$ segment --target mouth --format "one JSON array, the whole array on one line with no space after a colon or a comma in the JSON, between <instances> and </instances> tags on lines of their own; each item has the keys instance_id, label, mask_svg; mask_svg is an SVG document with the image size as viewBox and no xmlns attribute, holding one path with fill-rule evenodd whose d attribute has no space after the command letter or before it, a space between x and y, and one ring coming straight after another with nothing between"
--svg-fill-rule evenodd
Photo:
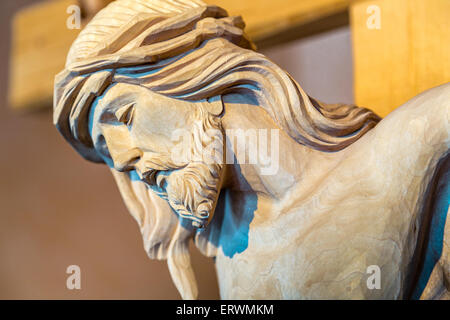
<instances>
[{"instance_id":1,"label":"mouth","mask_svg":"<svg viewBox=\"0 0 450 320\"><path fill-rule=\"evenodd\" d=\"M167 183L166 180L169 174L169 169L161 167L156 168L150 168L145 165L144 164L143 168L139 162L135 167L136 172L141 180L150 187L155 188L161 189L161 191L165 189Z\"/></svg>"},{"instance_id":2,"label":"mouth","mask_svg":"<svg viewBox=\"0 0 450 320\"><path fill-rule=\"evenodd\" d=\"M153 170L153 169L147 171L143 173L141 181L142 180L143 181L147 184L153 187L157 187L163 190L166 184L166 174L162 173L164 172L159 170Z\"/></svg>"},{"instance_id":3,"label":"mouth","mask_svg":"<svg viewBox=\"0 0 450 320\"><path fill-rule=\"evenodd\" d=\"M221 174L213 175L209 177L215 181L199 178L205 171L209 173L211 168L199 167L186 165L179 168L171 168L151 162L151 167L149 162L142 166L137 165L136 170L141 181L143 182L162 199L166 200L178 216L191 222L193 227L200 228L206 227L212 217L218 198L221 182Z\"/></svg>"},{"instance_id":4,"label":"mouth","mask_svg":"<svg viewBox=\"0 0 450 320\"><path fill-rule=\"evenodd\" d=\"M180 201L172 199L168 196L166 189L168 184L167 179L169 175L169 171L150 169L148 169L143 172L136 170L137 173L141 181L143 182L159 196L168 202L176 213L182 218L190 220L193 226L199 228L203 228L207 225L212 207L211 200L203 200L196 209L192 208L188 208Z\"/></svg>"}]
</instances>

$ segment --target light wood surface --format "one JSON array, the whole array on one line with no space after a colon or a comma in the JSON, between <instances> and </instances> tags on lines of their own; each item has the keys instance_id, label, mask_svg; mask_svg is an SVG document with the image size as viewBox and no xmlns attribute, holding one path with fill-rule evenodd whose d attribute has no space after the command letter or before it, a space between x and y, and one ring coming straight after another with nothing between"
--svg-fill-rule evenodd
<instances>
[{"instance_id":1,"label":"light wood surface","mask_svg":"<svg viewBox=\"0 0 450 320\"><path fill-rule=\"evenodd\" d=\"M190 258L189 243L193 238L198 249L207 256L214 257L221 296L225 299L430 299L449 298L449 233L445 227L449 202L450 84L437 87L412 99L382 120L369 110L350 105L321 103L308 96L298 83L276 64L254 50L243 30L243 23L215 6L207 6L199 0L120 0L96 15L75 41L67 58L66 68L56 76L53 120L56 127L69 144L86 160L106 163L112 171L128 209L139 225L146 252L151 259L166 259L174 283L183 299L197 298L198 290Z\"/></svg>"},{"instance_id":2,"label":"light wood surface","mask_svg":"<svg viewBox=\"0 0 450 320\"><path fill-rule=\"evenodd\" d=\"M426 90L450 81L450 0L372 0L359 2L352 5L351 10L351 24L354 52L354 59L355 103L372 109L384 116L409 99ZM366 24L369 15L367 9L369 5L378 5L381 11L381 29L369 29Z\"/></svg>"}]
</instances>

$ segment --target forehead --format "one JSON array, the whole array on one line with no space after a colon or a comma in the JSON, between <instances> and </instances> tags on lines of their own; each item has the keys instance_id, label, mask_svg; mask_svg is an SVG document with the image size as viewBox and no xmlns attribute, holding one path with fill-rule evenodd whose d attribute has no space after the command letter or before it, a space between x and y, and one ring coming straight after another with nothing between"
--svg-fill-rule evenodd
<instances>
[{"instance_id":1,"label":"forehead","mask_svg":"<svg viewBox=\"0 0 450 320\"><path fill-rule=\"evenodd\" d=\"M133 125L144 125L153 131L161 134L165 133L170 134L174 128L187 128L195 112L196 108L193 103L172 98L154 92L142 86L131 84L124 84L120 83L112 86L99 100L91 110L92 125L100 123L109 123L116 122L116 112L121 108L128 106L132 106L133 110Z\"/></svg>"}]
</instances>

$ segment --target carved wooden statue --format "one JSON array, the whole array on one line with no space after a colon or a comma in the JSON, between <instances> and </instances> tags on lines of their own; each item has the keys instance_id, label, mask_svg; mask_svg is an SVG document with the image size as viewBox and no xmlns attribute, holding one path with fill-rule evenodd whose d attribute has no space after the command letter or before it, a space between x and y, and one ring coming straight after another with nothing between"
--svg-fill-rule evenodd
<instances>
[{"instance_id":1,"label":"carved wooden statue","mask_svg":"<svg viewBox=\"0 0 450 320\"><path fill-rule=\"evenodd\" d=\"M54 98L54 123L66 140L86 159L107 164L114 176L127 207L140 226L146 250L150 258L167 259L172 277L183 299L197 298L197 289L187 245L192 238L200 252L215 259L222 299L371 299L450 298L450 228L447 216L449 203L450 85L445 85L428 91L406 103L382 120L370 110L350 105L322 103L308 96L290 75L256 50L243 31L244 23L240 17L229 17L224 9L194 0L117 0L99 12L80 34L69 52L65 69L56 76ZM379 283L372 284L368 270L379 270Z\"/></svg>"}]
</instances>

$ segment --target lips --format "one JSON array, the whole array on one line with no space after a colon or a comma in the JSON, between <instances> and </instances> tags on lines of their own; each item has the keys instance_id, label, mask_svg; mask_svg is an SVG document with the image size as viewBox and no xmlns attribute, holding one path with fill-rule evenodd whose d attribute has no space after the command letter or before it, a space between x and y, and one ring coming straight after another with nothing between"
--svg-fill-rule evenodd
<instances>
[{"instance_id":1,"label":"lips","mask_svg":"<svg viewBox=\"0 0 450 320\"><path fill-rule=\"evenodd\" d=\"M156 177L159 171L157 170L152 169L143 173L143 177L142 180L148 184L152 186L155 186L156 184Z\"/></svg>"},{"instance_id":2,"label":"lips","mask_svg":"<svg viewBox=\"0 0 450 320\"><path fill-rule=\"evenodd\" d=\"M137 164L136 169L141 180L159 196L167 201L180 218L190 220L193 226L198 228L202 228L206 226L212 213L216 197L216 191L214 187L215 181L210 181L206 178L216 180L217 178L205 164L190 164L181 168L169 169L152 162L152 167L148 166L149 162L145 162L145 167L142 162Z\"/></svg>"}]
</instances>

